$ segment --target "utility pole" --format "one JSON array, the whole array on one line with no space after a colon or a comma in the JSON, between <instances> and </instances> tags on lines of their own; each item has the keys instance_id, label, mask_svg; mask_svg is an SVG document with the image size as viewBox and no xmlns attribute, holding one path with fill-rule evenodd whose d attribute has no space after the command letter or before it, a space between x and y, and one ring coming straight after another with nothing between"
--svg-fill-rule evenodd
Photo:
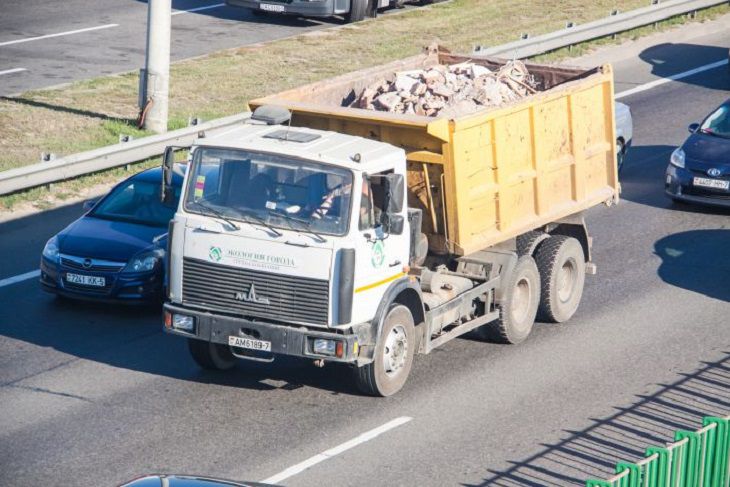
<instances>
[{"instance_id":1,"label":"utility pole","mask_svg":"<svg viewBox=\"0 0 730 487\"><path fill-rule=\"evenodd\" d=\"M140 71L139 106L142 111L143 128L159 133L167 132L168 111L171 17L171 0L148 0L148 27L147 31L145 68Z\"/></svg>"}]
</instances>

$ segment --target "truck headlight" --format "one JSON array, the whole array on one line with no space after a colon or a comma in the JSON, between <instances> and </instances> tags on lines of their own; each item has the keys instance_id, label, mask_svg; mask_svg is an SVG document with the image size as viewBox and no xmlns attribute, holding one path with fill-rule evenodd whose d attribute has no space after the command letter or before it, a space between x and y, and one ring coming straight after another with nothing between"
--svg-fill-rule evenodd
<instances>
[{"instance_id":1,"label":"truck headlight","mask_svg":"<svg viewBox=\"0 0 730 487\"><path fill-rule=\"evenodd\" d=\"M195 333L195 318L192 316L175 313L166 310L164 313L164 326L168 329L175 329L191 333Z\"/></svg>"},{"instance_id":2,"label":"truck headlight","mask_svg":"<svg viewBox=\"0 0 730 487\"><path fill-rule=\"evenodd\" d=\"M178 314L173 314L172 321L172 328L188 332L193 332L195 325L194 317L190 316Z\"/></svg>"},{"instance_id":3,"label":"truck headlight","mask_svg":"<svg viewBox=\"0 0 730 487\"><path fill-rule=\"evenodd\" d=\"M164 250L159 249L154 250L141 253L131 259L123 270L123 272L147 272L153 270L164 254Z\"/></svg>"},{"instance_id":4,"label":"truck headlight","mask_svg":"<svg viewBox=\"0 0 730 487\"><path fill-rule=\"evenodd\" d=\"M312 350L315 354L324 355L335 356L339 358L342 358L344 354L344 345L342 341L315 338L313 341Z\"/></svg>"},{"instance_id":5,"label":"truck headlight","mask_svg":"<svg viewBox=\"0 0 730 487\"><path fill-rule=\"evenodd\" d=\"M58 240L57 236L53 236L46 244L42 252L43 257L57 264L59 260L59 253Z\"/></svg>"},{"instance_id":6,"label":"truck headlight","mask_svg":"<svg viewBox=\"0 0 730 487\"><path fill-rule=\"evenodd\" d=\"M685 168L685 152L681 148L677 148L670 156L670 163L675 166L681 168Z\"/></svg>"}]
</instances>

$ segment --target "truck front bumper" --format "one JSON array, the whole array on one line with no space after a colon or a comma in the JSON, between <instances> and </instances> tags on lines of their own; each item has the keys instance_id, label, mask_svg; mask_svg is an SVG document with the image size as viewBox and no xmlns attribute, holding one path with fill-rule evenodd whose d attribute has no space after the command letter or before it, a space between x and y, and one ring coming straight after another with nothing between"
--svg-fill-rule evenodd
<instances>
[{"instance_id":1,"label":"truck front bumper","mask_svg":"<svg viewBox=\"0 0 730 487\"><path fill-rule=\"evenodd\" d=\"M165 303L164 308L165 322L164 329L167 333L229 346L229 337L233 336L271 343L270 360L276 355L287 355L306 358L349 363L362 363L364 358L360 344L365 337L360 337L356 334L346 334L297 326L287 326L204 312L182 306ZM342 356L314 353L314 339L326 339L342 344ZM176 328L172 325L172 320L167 319L168 314L193 317L193 329L189 331ZM239 358L257 360L267 360L257 353L254 357L245 355L246 350L231 346L232 353ZM365 362L371 361L365 358Z\"/></svg>"}]
</instances>

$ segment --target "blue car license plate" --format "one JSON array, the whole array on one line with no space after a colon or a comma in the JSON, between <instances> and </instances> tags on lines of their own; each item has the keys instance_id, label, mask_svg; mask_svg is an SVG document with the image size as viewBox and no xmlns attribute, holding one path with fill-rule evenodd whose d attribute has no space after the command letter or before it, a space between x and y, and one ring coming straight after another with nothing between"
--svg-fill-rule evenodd
<instances>
[{"instance_id":1,"label":"blue car license plate","mask_svg":"<svg viewBox=\"0 0 730 487\"><path fill-rule=\"evenodd\" d=\"M66 273L66 281L73 284L77 284L95 287L105 287L105 278L103 277L81 275L70 273Z\"/></svg>"},{"instance_id":2,"label":"blue car license plate","mask_svg":"<svg viewBox=\"0 0 730 487\"><path fill-rule=\"evenodd\" d=\"M705 187L715 189L719 189L726 190L730 188L730 181L712 179L708 178L694 177L693 180L693 184L696 186Z\"/></svg>"}]
</instances>

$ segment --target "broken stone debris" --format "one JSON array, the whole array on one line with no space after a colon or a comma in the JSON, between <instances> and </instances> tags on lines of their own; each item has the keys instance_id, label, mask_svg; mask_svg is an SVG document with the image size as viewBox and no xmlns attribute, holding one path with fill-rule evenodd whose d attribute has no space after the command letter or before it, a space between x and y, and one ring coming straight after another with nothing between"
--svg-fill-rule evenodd
<instances>
[{"instance_id":1,"label":"broken stone debris","mask_svg":"<svg viewBox=\"0 0 730 487\"><path fill-rule=\"evenodd\" d=\"M446 115L453 116L471 113L486 107L498 107L534 93L538 90L538 84L521 61L513 59L495 71L484 66L469 62L450 65L436 65L427 69L396 72L393 80L389 81L382 79L365 88L351 105L353 107L404 114L413 114L431 116Z\"/></svg>"}]
</instances>

